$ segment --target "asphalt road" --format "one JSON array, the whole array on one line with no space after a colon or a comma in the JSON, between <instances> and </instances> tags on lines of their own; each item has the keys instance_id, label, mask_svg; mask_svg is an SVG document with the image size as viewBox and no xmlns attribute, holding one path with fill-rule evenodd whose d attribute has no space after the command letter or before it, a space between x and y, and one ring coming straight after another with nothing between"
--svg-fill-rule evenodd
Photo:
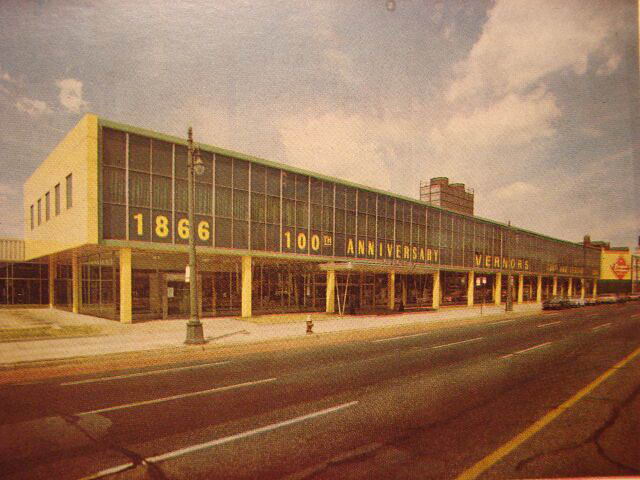
<instances>
[{"instance_id":1,"label":"asphalt road","mask_svg":"<svg viewBox=\"0 0 640 480\"><path fill-rule=\"evenodd\" d=\"M0 476L8 478L186 478L190 479L275 478L353 479L390 478L528 478L640 474L640 306L639 302L541 313L504 321L431 330L416 334L271 353L252 354L204 363L168 365L78 377L59 378L31 384L0 385Z\"/></svg>"}]
</instances>

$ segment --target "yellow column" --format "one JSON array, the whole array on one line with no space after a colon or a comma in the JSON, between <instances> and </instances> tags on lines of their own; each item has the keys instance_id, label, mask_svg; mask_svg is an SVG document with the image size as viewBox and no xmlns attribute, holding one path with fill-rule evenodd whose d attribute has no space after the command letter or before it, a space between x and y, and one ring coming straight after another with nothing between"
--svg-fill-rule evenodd
<instances>
[{"instance_id":1,"label":"yellow column","mask_svg":"<svg viewBox=\"0 0 640 480\"><path fill-rule=\"evenodd\" d=\"M77 253L75 250L72 254L72 313L79 313L80 301L80 272L79 261Z\"/></svg>"},{"instance_id":2,"label":"yellow column","mask_svg":"<svg viewBox=\"0 0 640 480\"><path fill-rule=\"evenodd\" d=\"M569 276L568 283L568 291L567 296L571 297L573 293L573 279L570 277Z\"/></svg>"},{"instance_id":3,"label":"yellow column","mask_svg":"<svg viewBox=\"0 0 640 480\"><path fill-rule=\"evenodd\" d=\"M519 281L518 284L517 303L522 305L523 301L523 291L524 277L521 273L518 277Z\"/></svg>"},{"instance_id":4,"label":"yellow column","mask_svg":"<svg viewBox=\"0 0 640 480\"><path fill-rule=\"evenodd\" d=\"M585 297L585 279L583 278L580 279L581 285L581 298L584 299Z\"/></svg>"},{"instance_id":5,"label":"yellow column","mask_svg":"<svg viewBox=\"0 0 640 480\"><path fill-rule=\"evenodd\" d=\"M537 278L537 283L536 300L537 304L542 302L542 275L538 275Z\"/></svg>"},{"instance_id":6,"label":"yellow column","mask_svg":"<svg viewBox=\"0 0 640 480\"><path fill-rule=\"evenodd\" d=\"M48 284L49 298L49 308L53 308L55 304L55 286L56 268L56 264L54 256L50 254L49 259Z\"/></svg>"},{"instance_id":7,"label":"yellow column","mask_svg":"<svg viewBox=\"0 0 640 480\"><path fill-rule=\"evenodd\" d=\"M336 278L335 274L335 270L328 270L326 274L326 313L335 313L335 290L336 292L335 283Z\"/></svg>"},{"instance_id":8,"label":"yellow column","mask_svg":"<svg viewBox=\"0 0 640 480\"><path fill-rule=\"evenodd\" d=\"M595 298L597 295L597 279L594 279L593 288L593 297Z\"/></svg>"},{"instance_id":9,"label":"yellow column","mask_svg":"<svg viewBox=\"0 0 640 480\"><path fill-rule=\"evenodd\" d=\"M242 256L242 275L241 280L242 284L241 299L241 317L246 318L252 316L252 260L251 256Z\"/></svg>"},{"instance_id":10,"label":"yellow column","mask_svg":"<svg viewBox=\"0 0 640 480\"><path fill-rule=\"evenodd\" d=\"M401 295L402 303L403 307L406 307L407 303L407 276L403 275L401 279L401 286L402 290L401 291Z\"/></svg>"},{"instance_id":11,"label":"yellow column","mask_svg":"<svg viewBox=\"0 0 640 480\"><path fill-rule=\"evenodd\" d=\"M557 295L558 279L558 277L557 276L553 276L552 291L552 295Z\"/></svg>"},{"instance_id":12,"label":"yellow column","mask_svg":"<svg viewBox=\"0 0 640 480\"><path fill-rule=\"evenodd\" d=\"M130 248L124 248L119 250L120 278L120 323L132 323L132 253Z\"/></svg>"},{"instance_id":13,"label":"yellow column","mask_svg":"<svg viewBox=\"0 0 640 480\"><path fill-rule=\"evenodd\" d=\"M474 304L474 290L475 286L474 284L475 280L473 271L469 271L468 274L468 278L467 299L467 305L469 306L473 306Z\"/></svg>"},{"instance_id":14,"label":"yellow column","mask_svg":"<svg viewBox=\"0 0 640 480\"><path fill-rule=\"evenodd\" d=\"M388 275L388 309L393 310L395 306L395 272L390 272Z\"/></svg>"},{"instance_id":15,"label":"yellow column","mask_svg":"<svg viewBox=\"0 0 640 480\"><path fill-rule=\"evenodd\" d=\"M494 296L494 301L495 305L500 305L501 303L502 278L502 273L498 272L495 277Z\"/></svg>"},{"instance_id":16,"label":"yellow column","mask_svg":"<svg viewBox=\"0 0 640 480\"><path fill-rule=\"evenodd\" d=\"M440 271L434 272L433 289L433 296L432 305L433 309L439 309L440 303L441 290L440 281Z\"/></svg>"}]
</instances>

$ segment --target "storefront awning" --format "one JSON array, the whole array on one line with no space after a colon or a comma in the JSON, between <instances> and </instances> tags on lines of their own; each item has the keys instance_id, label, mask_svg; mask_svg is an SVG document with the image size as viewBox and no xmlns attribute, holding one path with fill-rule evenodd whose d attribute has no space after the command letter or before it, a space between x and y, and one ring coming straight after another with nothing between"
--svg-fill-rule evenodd
<instances>
[{"instance_id":1,"label":"storefront awning","mask_svg":"<svg viewBox=\"0 0 640 480\"><path fill-rule=\"evenodd\" d=\"M331 270L339 272L345 272L349 271L375 273L390 273L392 272L404 274L430 274L436 272L438 268L422 265L412 264L395 264L381 263L359 262L350 262L334 262L324 263L319 265L320 270L326 271Z\"/></svg>"}]
</instances>

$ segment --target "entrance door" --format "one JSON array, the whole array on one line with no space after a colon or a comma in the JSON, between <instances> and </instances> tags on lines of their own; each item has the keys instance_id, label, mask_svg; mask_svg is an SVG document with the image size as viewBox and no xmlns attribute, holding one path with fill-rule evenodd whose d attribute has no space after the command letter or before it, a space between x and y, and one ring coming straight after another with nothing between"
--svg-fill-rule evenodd
<instances>
[{"instance_id":1,"label":"entrance door","mask_svg":"<svg viewBox=\"0 0 640 480\"><path fill-rule=\"evenodd\" d=\"M189 284L183 281L168 280L167 286L168 316L189 316Z\"/></svg>"}]
</instances>

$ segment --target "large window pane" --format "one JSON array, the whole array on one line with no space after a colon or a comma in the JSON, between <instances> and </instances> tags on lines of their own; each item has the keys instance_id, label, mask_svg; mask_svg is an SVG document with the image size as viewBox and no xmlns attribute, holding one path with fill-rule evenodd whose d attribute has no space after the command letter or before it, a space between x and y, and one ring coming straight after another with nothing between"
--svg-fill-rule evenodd
<instances>
[{"instance_id":1,"label":"large window pane","mask_svg":"<svg viewBox=\"0 0 640 480\"><path fill-rule=\"evenodd\" d=\"M104 167L103 172L103 198L104 202L108 202L124 204L126 201L126 193L125 170L117 168ZM59 187L56 190L56 209L59 213Z\"/></svg>"},{"instance_id":2,"label":"large window pane","mask_svg":"<svg viewBox=\"0 0 640 480\"><path fill-rule=\"evenodd\" d=\"M148 207L150 204L150 175L131 171L129 173L129 205L136 206Z\"/></svg>"},{"instance_id":3,"label":"large window pane","mask_svg":"<svg viewBox=\"0 0 640 480\"><path fill-rule=\"evenodd\" d=\"M171 210L172 206L172 183L171 178L154 175L152 178L153 187L152 188L152 204L154 208Z\"/></svg>"},{"instance_id":4,"label":"large window pane","mask_svg":"<svg viewBox=\"0 0 640 480\"><path fill-rule=\"evenodd\" d=\"M168 176L172 176L172 170L173 168L172 163L173 149L172 145L173 144L153 139L152 142L152 173Z\"/></svg>"},{"instance_id":5,"label":"large window pane","mask_svg":"<svg viewBox=\"0 0 640 480\"><path fill-rule=\"evenodd\" d=\"M150 170L150 139L148 138L132 134L129 134L129 168L132 170L137 170L147 172Z\"/></svg>"},{"instance_id":6,"label":"large window pane","mask_svg":"<svg viewBox=\"0 0 640 480\"><path fill-rule=\"evenodd\" d=\"M103 164L106 165L125 167L126 143L126 136L124 132L114 130L107 128L103 128L102 133L103 155Z\"/></svg>"}]
</instances>

